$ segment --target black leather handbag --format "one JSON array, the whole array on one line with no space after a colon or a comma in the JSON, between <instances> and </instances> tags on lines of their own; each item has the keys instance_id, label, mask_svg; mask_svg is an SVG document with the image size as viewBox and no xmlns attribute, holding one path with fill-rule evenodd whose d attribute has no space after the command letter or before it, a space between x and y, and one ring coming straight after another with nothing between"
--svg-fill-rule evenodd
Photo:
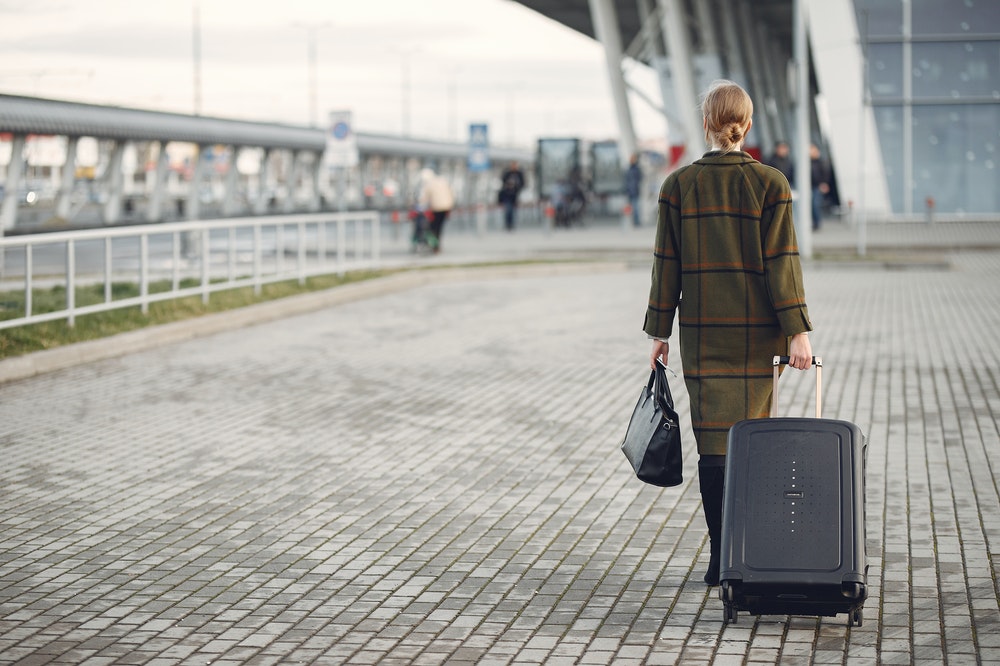
<instances>
[{"instance_id":1,"label":"black leather handbag","mask_svg":"<svg viewBox=\"0 0 1000 666\"><path fill-rule=\"evenodd\" d=\"M621 448L638 478L648 484L664 487L677 486L683 482L681 436L678 416L675 410L666 375L666 366L657 358L655 369L651 371L648 383L643 388L630 420Z\"/></svg>"}]
</instances>

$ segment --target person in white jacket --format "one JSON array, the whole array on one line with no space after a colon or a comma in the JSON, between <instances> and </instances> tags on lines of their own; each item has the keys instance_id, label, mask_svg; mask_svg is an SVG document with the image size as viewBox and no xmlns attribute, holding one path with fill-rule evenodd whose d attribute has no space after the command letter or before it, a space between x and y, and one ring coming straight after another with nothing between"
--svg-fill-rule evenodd
<instances>
[{"instance_id":1,"label":"person in white jacket","mask_svg":"<svg viewBox=\"0 0 1000 666\"><path fill-rule=\"evenodd\" d=\"M440 252L441 238L444 224L454 205L454 196L451 188L447 181L429 168L425 168L420 172L421 185L418 197L418 204L424 211L429 211L430 223L430 230L433 237L431 243L435 253Z\"/></svg>"}]
</instances>

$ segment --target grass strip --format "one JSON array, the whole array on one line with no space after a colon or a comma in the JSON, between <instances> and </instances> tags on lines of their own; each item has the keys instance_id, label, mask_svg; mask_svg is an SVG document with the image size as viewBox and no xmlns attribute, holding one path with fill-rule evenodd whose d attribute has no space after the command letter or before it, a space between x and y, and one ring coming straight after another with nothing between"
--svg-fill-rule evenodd
<instances>
[{"instance_id":1,"label":"grass strip","mask_svg":"<svg viewBox=\"0 0 1000 666\"><path fill-rule=\"evenodd\" d=\"M261 285L261 294L255 295L252 286L211 292L208 303L203 303L200 295L149 303L147 314L143 314L139 305L75 317L74 327L63 319L0 330L0 359L7 358L75 343L102 338L147 327L179 321L305 293L318 291L384 276L397 271L382 270L349 272L341 276L335 274L310 277L302 285L295 279ZM44 289L32 289L32 312L37 315L66 308L66 289L62 285ZM24 316L25 295L23 291L0 291L0 320ZM74 295L77 308L105 302L104 283L77 287ZM139 297L139 284L130 282L116 282L111 285L111 301ZM173 284L168 280L151 283L149 289L152 294L169 291ZM194 279L180 281L181 288L197 287L201 282Z\"/></svg>"}]
</instances>

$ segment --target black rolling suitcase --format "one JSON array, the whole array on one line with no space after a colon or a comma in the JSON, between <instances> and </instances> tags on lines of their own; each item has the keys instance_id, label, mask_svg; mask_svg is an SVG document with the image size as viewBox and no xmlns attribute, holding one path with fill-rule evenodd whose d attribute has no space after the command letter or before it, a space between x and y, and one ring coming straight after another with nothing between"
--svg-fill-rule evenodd
<instances>
[{"instance_id":1,"label":"black rolling suitcase","mask_svg":"<svg viewBox=\"0 0 1000 666\"><path fill-rule=\"evenodd\" d=\"M813 357L817 375L816 418L776 418L779 366L788 362L788 357L775 357L771 418L740 421L730 429L726 464L720 570L720 594L724 607L724 621L736 623L739 610L755 615L848 615L848 624L860 626L863 620L863 605L867 595L867 561L865 545L864 484L866 444L861 430L851 422L821 418L822 359Z\"/></svg>"}]
</instances>

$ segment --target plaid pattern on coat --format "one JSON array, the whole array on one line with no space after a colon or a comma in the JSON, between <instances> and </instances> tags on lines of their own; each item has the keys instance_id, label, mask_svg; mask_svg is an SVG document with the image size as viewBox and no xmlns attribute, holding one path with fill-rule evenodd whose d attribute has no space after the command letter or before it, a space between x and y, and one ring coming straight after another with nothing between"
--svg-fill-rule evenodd
<instances>
[{"instance_id":1,"label":"plaid pattern on coat","mask_svg":"<svg viewBox=\"0 0 1000 666\"><path fill-rule=\"evenodd\" d=\"M806 306L800 262L792 216L792 198L787 180L778 170L762 165L744 152L710 152L699 160L668 175L661 188L649 303L643 330L654 338L669 339L677 312L684 379L689 393L692 423L700 454L725 455L729 428L738 420L766 417L771 406L773 355L788 355L788 337L812 329Z\"/></svg>"}]
</instances>

